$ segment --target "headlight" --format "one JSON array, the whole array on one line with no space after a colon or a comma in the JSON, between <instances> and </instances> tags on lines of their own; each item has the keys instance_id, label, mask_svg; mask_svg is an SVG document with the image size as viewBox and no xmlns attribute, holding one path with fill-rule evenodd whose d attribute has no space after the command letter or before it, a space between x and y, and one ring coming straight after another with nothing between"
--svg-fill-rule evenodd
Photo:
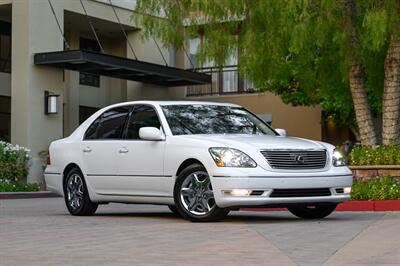
<instances>
[{"instance_id":1,"label":"headlight","mask_svg":"<svg viewBox=\"0 0 400 266\"><path fill-rule=\"evenodd\" d=\"M335 149L333 153L332 160L333 160L333 164L335 167L346 166L346 161L345 157L339 150Z\"/></svg>"},{"instance_id":2,"label":"headlight","mask_svg":"<svg viewBox=\"0 0 400 266\"><path fill-rule=\"evenodd\" d=\"M257 166L256 162L251 158L247 155L239 150L230 148L210 148L209 151L217 166L220 167L249 167L253 168Z\"/></svg>"}]
</instances>

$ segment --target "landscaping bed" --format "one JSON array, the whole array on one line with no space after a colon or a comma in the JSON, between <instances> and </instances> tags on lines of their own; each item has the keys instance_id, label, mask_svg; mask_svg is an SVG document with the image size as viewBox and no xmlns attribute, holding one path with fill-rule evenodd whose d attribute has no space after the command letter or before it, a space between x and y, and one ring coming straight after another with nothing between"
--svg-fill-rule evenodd
<instances>
[{"instance_id":1,"label":"landscaping bed","mask_svg":"<svg viewBox=\"0 0 400 266\"><path fill-rule=\"evenodd\" d=\"M385 145L373 147L367 146L358 146L353 147L348 157L349 168L352 170L354 176L360 177L383 176L390 176L398 180L400 179L400 145L396 144L392 144L390 145Z\"/></svg>"},{"instance_id":2,"label":"landscaping bed","mask_svg":"<svg viewBox=\"0 0 400 266\"><path fill-rule=\"evenodd\" d=\"M36 183L27 183L24 181L18 181L18 179L14 180L8 179L1 179L0 177L0 192L35 192L40 190L40 185Z\"/></svg>"},{"instance_id":3,"label":"landscaping bed","mask_svg":"<svg viewBox=\"0 0 400 266\"><path fill-rule=\"evenodd\" d=\"M28 174L29 165L28 164L30 158L29 154L30 150L24 147L17 145L13 145L6 142L0 141L0 192L32 192L40 190L40 185L35 183L27 183L26 178Z\"/></svg>"}]
</instances>

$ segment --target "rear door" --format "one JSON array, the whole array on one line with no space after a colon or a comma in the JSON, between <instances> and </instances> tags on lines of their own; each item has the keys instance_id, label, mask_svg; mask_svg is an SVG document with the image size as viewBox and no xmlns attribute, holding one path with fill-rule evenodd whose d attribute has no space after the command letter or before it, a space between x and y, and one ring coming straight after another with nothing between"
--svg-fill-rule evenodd
<instances>
[{"instance_id":1,"label":"rear door","mask_svg":"<svg viewBox=\"0 0 400 266\"><path fill-rule=\"evenodd\" d=\"M122 106L107 110L96 120L94 121L85 134L82 144L83 160L85 172L89 185L91 185L97 194L114 194L118 187L115 181L115 177L118 176L118 166L117 162L119 154L119 149L121 145L122 137L125 125L127 121L131 106Z\"/></svg>"}]
</instances>

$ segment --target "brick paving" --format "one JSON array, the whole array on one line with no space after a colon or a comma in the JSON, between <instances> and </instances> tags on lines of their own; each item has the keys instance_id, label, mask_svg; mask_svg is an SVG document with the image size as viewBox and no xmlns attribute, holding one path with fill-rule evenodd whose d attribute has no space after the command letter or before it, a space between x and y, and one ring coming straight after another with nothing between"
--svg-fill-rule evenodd
<instances>
[{"instance_id":1,"label":"brick paving","mask_svg":"<svg viewBox=\"0 0 400 266\"><path fill-rule=\"evenodd\" d=\"M393 265L400 264L400 213L336 213L326 219L318 221L306 221L298 219L286 212L233 212L225 221L216 223L191 223L176 217L164 206L156 206L113 204L101 206L94 217L73 217L68 214L61 198L40 199L0 200L0 265L160 265L321 265L378 264Z\"/></svg>"}]
</instances>

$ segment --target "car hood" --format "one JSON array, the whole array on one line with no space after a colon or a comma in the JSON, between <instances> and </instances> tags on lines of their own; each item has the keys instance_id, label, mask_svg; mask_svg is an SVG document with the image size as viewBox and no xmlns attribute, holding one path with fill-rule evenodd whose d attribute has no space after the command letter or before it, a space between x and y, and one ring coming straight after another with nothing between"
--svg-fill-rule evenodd
<instances>
[{"instance_id":1,"label":"car hood","mask_svg":"<svg viewBox=\"0 0 400 266\"><path fill-rule=\"evenodd\" d=\"M265 135L248 135L236 134L206 135L200 134L198 135L187 135L181 136L184 138L207 142L210 146L217 145L231 147L233 148L247 146L251 146L252 148L265 149L302 149L300 150L320 149L329 148L321 142L294 137L288 137Z\"/></svg>"}]
</instances>

